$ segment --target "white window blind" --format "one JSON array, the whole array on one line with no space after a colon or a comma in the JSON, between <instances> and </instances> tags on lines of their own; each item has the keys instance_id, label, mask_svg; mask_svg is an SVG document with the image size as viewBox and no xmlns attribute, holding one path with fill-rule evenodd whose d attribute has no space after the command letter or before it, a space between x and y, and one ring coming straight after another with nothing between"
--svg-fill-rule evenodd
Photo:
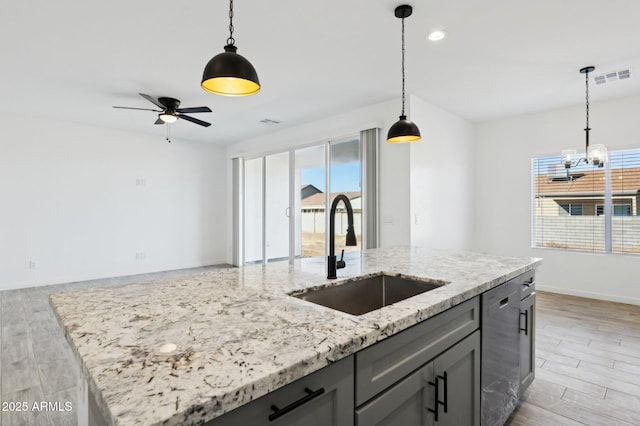
<instances>
[{"instance_id":1,"label":"white window blind","mask_svg":"<svg viewBox=\"0 0 640 426\"><path fill-rule=\"evenodd\" d=\"M599 168L582 162L569 170L565 169L561 156L538 157L533 160L533 195L534 199L532 216L534 229L533 247L586 251L640 253L640 219L638 205L640 198L640 149L609 152L609 162L605 167Z\"/></svg>"},{"instance_id":2,"label":"white window blind","mask_svg":"<svg viewBox=\"0 0 640 426\"><path fill-rule=\"evenodd\" d=\"M617 151L610 154L611 167L612 217L612 252L640 253L640 214L638 203L640 199L640 149ZM629 206L627 211L625 205Z\"/></svg>"}]
</instances>

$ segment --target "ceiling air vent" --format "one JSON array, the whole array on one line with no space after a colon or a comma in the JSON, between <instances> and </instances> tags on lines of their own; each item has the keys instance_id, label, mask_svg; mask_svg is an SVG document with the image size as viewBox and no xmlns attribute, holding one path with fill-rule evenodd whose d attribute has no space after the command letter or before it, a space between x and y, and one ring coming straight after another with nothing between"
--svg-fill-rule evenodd
<instances>
[{"instance_id":1,"label":"ceiling air vent","mask_svg":"<svg viewBox=\"0 0 640 426\"><path fill-rule=\"evenodd\" d=\"M603 74L597 75L594 78L595 83L598 85L607 83L615 81L629 79L631 76L631 70L632 69L628 68L623 70L607 72Z\"/></svg>"},{"instance_id":2,"label":"ceiling air vent","mask_svg":"<svg viewBox=\"0 0 640 426\"><path fill-rule=\"evenodd\" d=\"M265 119L260 120L260 123L271 126L272 125L280 124L282 122L274 120L265 118Z\"/></svg>"}]
</instances>

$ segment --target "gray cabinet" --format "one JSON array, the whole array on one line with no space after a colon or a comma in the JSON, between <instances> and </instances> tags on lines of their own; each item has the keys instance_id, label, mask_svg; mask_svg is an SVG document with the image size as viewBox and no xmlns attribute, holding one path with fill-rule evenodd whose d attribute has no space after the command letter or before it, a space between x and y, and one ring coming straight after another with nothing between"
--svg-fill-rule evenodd
<instances>
[{"instance_id":1,"label":"gray cabinet","mask_svg":"<svg viewBox=\"0 0 640 426\"><path fill-rule=\"evenodd\" d=\"M346 426L353 425L354 390L353 377L353 356L350 356L253 401L207 423L206 426L236 426L240 425L251 426L263 425L284 426Z\"/></svg>"},{"instance_id":2,"label":"gray cabinet","mask_svg":"<svg viewBox=\"0 0 640 426\"><path fill-rule=\"evenodd\" d=\"M480 332L476 331L373 399L356 410L356 426L365 426L416 425L414 426L440 425L471 426L480 424Z\"/></svg>"},{"instance_id":3,"label":"gray cabinet","mask_svg":"<svg viewBox=\"0 0 640 426\"><path fill-rule=\"evenodd\" d=\"M359 406L422 366L479 328L480 324L480 311L479 298L475 297L467 301L381 341L374 345L364 349L356 354L356 405Z\"/></svg>"},{"instance_id":4,"label":"gray cabinet","mask_svg":"<svg viewBox=\"0 0 640 426\"><path fill-rule=\"evenodd\" d=\"M435 382L438 386L438 421L438 425L451 426L465 425L469 426L480 425L480 330L476 332L451 348L434 360L434 379L439 379Z\"/></svg>"},{"instance_id":5,"label":"gray cabinet","mask_svg":"<svg viewBox=\"0 0 640 426\"><path fill-rule=\"evenodd\" d=\"M536 294L532 292L520 302L521 320L520 335L520 397L535 378L535 300Z\"/></svg>"},{"instance_id":6,"label":"gray cabinet","mask_svg":"<svg viewBox=\"0 0 640 426\"><path fill-rule=\"evenodd\" d=\"M429 407L433 407L434 399L434 387L428 383L433 383L433 363L428 363L393 386L376 398L356 410L356 426L390 426L403 425L422 426L433 425L433 415L428 411Z\"/></svg>"}]
</instances>

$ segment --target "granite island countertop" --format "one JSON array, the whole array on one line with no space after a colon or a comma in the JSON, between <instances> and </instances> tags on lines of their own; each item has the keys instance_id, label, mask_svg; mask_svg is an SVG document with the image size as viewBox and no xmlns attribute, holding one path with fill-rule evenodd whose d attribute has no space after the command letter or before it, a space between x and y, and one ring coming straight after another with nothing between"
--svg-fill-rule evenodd
<instances>
[{"instance_id":1,"label":"granite island countertop","mask_svg":"<svg viewBox=\"0 0 640 426\"><path fill-rule=\"evenodd\" d=\"M411 247L396 247L344 254L348 267L338 270L338 280L326 280L325 258L317 258L217 270L149 283L83 290L51 295L50 300L99 407L111 425L180 425L201 424L405 329L538 266L541 260L537 258L502 257L468 252L440 251ZM377 274L381 272L450 282L441 287L360 316L354 316L287 295L308 288L339 284L352 277Z\"/></svg>"}]
</instances>

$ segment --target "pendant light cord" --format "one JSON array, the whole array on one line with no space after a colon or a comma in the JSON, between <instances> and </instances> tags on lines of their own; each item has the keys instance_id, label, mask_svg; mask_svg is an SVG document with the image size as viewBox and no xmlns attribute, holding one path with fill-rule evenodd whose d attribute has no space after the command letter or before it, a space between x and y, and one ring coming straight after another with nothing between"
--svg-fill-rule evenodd
<instances>
[{"instance_id":1,"label":"pendant light cord","mask_svg":"<svg viewBox=\"0 0 640 426\"><path fill-rule=\"evenodd\" d=\"M589 69L585 73L585 87L586 109L586 119L585 138L585 150L586 162L589 163L589 134L590 130L589 123Z\"/></svg>"},{"instance_id":2,"label":"pendant light cord","mask_svg":"<svg viewBox=\"0 0 640 426\"><path fill-rule=\"evenodd\" d=\"M229 19L230 22L229 27L230 35L227 40L227 45L233 45L235 44L235 40L233 37L234 26L233 25L233 15L234 17L233 8L233 0L230 0Z\"/></svg>"},{"instance_id":3,"label":"pendant light cord","mask_svg":"<svg viewBox=\"0 0 640 426\"><path fill-rule=\"evenodd\" d=\"M402 65L401 69L402 77L402 110L401 115L404 116L405 114L405 36L404 38L405 30L405 19L403 15L402 20L401 41L402 47L401 54L402 60Z\"/></svg>"}]
</instances>

